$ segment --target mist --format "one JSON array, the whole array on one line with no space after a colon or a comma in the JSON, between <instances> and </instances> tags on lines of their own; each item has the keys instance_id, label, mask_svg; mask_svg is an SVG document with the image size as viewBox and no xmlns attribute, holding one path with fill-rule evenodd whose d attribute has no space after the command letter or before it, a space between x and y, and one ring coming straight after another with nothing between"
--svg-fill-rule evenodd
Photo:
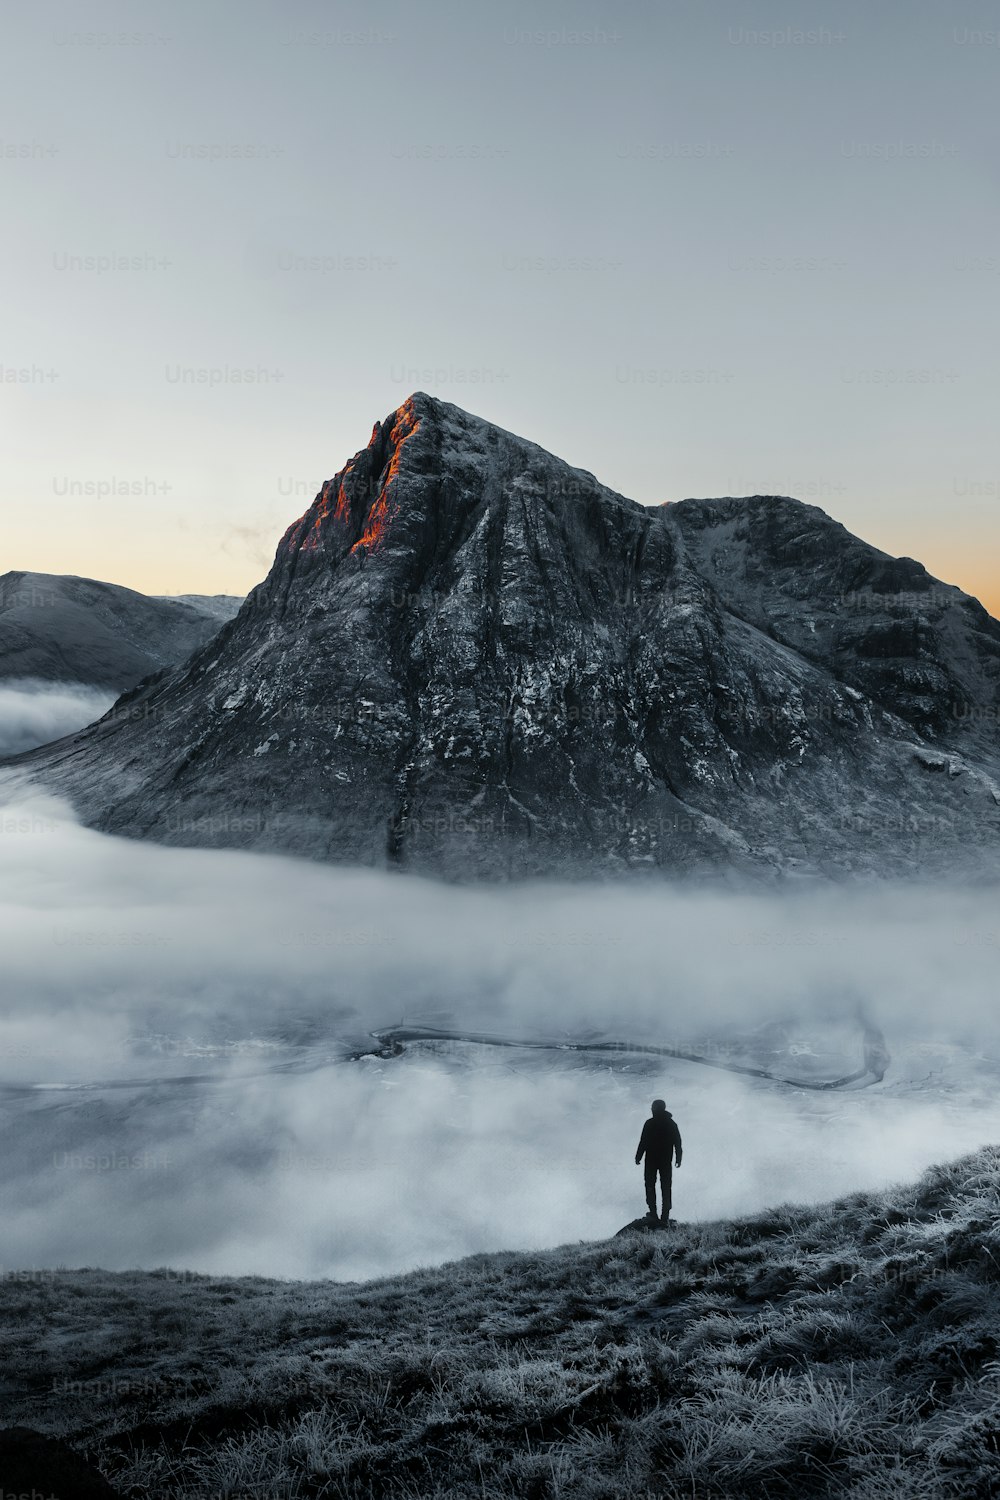
<instances>
[{"instance_id":1,"label":"mist","mask_svg":"<svg viewBox=\"0 0 1000 1500\"><path fill-rule=\"evenodd\" d=\"M632 1157L651 1098L665 1097L685 1137L684 1165L674 1177L675 1216L683 1221L739 1214L784 1201L815 1201L912 1177L928 1165L1000 1138L1000 1022L995 1013L998 891L876 885L743 894L647 883L456 888L421 879L255 854L169 848L101 835L78 825L68 805L7 774L0 797L0 925L6 981L0 1040L6 1259L10 1267L166 1265L216 1273L365 1278L489 1249L536 1247L607 1236L643 1210L642 1179ZM636 1044L689 1047L720 1058L733 1040L779 1022L792 1053L842 1069L856 1061L858 1014L883 1028L892 1062L880 1085L822 1093L628 1049ZM483 1032L548 1047L409 1043L400 1056L377 1056L371 1032L403 1022ZM557 1050L590 1038L624 1043L616 1054Z\"/></svg>"},{"instance_id":2,"label":"mist","mask_svg":"<svg viewBox=\"0 0 1000 1500\"><path fill-rule=\"evenodd\" d=\"M93 722L107 712L118 696L98 688L69 683L63 684L42 682L34 679L0 681L0 757L18 754L76 731Z\"/></svg>"}]
</instances>

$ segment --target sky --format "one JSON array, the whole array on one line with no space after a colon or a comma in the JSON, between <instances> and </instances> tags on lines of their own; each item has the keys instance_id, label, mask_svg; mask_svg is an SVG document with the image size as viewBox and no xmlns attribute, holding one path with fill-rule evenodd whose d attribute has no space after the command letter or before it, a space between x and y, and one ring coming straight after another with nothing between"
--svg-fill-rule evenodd
<instances>
[{"instance_id":1,"label":"sky","mask_svg":"<svg viewBox=\"0 0 1000 1500\"><path fill-rule=\"evenodd\" d=\"M481 1251L548 1246L606 1237L644 1211L642 1176L633 1155L652 1097L665 1097L681 1129L685 1152L674 1182L674 1214L682 1223L750 1213L781 1202L817 1202L902 1181L1000 1137L1000 1027L995 998L1000 926L995 888L869 887L738 894L670 884L448 888L431 881L241 852L169 848L83 829L62 800L24 786L0 774L0 929L6 986L0 1022L0 1188L5 1210L0 1280L8 1268L169 1266L220 1273L366 1278ZM745 1033L778 1021L788 1038L776 1067L787 1076L839 1077L860 1063L858 1009L883 1030L891 1063L879 1087L813 1092L628 1049L640 1042L739 1060ZM622 1041L622 1052L598 1056L524 1049L407 1046L401 1058L348 1060L348 1052L374 1046L369 1032L404 1022L487 1032L525 1041Z\"/></svg>"},{"instance_id":2,"label":"sky","mask_svg":"<svg viewBox=\"0 0 1000 1500\"><path fill-rule=\"evenodd\" d=\"M157 593L244 593L265 575L281 532L411 390L423 389L521 433L643 503L719 494L788 493L817 504L886 552L914 556L1000 613L998 350L1000 322L1000 19L990 0L759 0L632 0L626 4L349 3L201 0L39 3L7 11L0 110L0 256L7 293L0 365L3 538L0 567L79 573Z\"/></svg>"}]
</instances>

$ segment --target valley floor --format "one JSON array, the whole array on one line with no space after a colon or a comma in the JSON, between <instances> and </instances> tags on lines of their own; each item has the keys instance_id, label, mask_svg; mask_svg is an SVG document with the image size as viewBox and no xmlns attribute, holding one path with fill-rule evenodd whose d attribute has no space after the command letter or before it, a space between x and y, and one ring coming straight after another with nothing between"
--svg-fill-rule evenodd
<instances>
[{"instance_id":1,"label":"valley floor","mask_svg":"<svg viewBox=\"0 0 1000 1500\"><path fill-rule=\"evenodd\" d=\"M684 1226L671 1233L634 1233L545 1252L484 1255L366 1284L227 1279L167 1270L113 1274L95 1270L6 1272L0 1282L4 1420L62 1435L96 1462L122 1495L149 1500L297 1500L301 1497L525 1497L768 1500L772 1497L849 1496L859 1500L986 1500L1000 1492L1000 1146L927 1171L918 1184L810 1208L783 1207L742 1220Z\"/></svg>"}]
</instances>

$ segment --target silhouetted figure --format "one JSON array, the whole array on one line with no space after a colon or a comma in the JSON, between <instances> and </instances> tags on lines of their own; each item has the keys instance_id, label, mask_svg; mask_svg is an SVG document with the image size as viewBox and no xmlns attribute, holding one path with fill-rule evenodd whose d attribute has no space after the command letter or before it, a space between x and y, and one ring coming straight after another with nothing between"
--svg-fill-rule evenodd
<instances>
[{"instance_id":1,"label":"silhouetted figure","mask_svg":"<svg viewBox=\"0 0 1000 1500\"><path fill-rule=\"evenodd\" d=\"M644 1123L635 1159L637 1166L645 1156L645 1189L649 1220L654 1223L668 1224L672 1198L672 1167L674 1160L679 1168L682 1157L682 1144L679 1130L663 1099L652 1101L651 1117ZM656 1207L656 1184L659 1175L662 1198L662 1218L658 1217Z\"/></svg>"}]
</instances>

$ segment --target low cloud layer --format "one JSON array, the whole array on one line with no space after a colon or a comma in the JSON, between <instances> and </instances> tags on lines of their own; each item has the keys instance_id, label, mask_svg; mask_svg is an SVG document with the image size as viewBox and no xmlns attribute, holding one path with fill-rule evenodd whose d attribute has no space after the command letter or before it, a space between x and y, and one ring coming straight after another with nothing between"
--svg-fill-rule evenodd
<instances>
[{"instance_id":1,"label":"low cloud layer","mask_svg":"<svg viewBox=\"0 0 1000 1500\"><path fill-rule=\"evenodd\" d=\"M100 689L72 684L50 684L27 679L0 681L0 757L21 753L81 729L106 713L115 701L116 695Z\"/></svg>"},{"instance_id":2,"label":"low cloud layer","mask_svg":"<svg viewBox=\"0 0 1000 1500\"><path fill-rule=\"evenodd\" d=\"M8 996L0 1024L0 1108L7 1140L2 1165L7 1265L183 1266L200 1270L359 1278L482 1250L603 1237L643 1210L641 1175L631 1158L651 1097L666 1096L685 1134L685 1164L674 1180L678 1218L740 1214L779 1200L814 1200L915 1175L928 1164L1000 1137L1000 1022L994 1012L1000 933L996 889L832 888L782 896L698 892L661 885L547 886L461 890L421 880L255 855L169 848L107 837L79 827L65 804L8 780L0 817L0 918ZM821 1094L628 1050L602 1055L522 1048L408 1045L402 1057L350 1059L377 1029L405 1021L561 1042L597 1039L725 1052L770 1024L783 1039L782 1068L832 1070L857 1060L859 1012L882 1026L893 1062L881 1086Z\"/></svg>"}]
</instances>

